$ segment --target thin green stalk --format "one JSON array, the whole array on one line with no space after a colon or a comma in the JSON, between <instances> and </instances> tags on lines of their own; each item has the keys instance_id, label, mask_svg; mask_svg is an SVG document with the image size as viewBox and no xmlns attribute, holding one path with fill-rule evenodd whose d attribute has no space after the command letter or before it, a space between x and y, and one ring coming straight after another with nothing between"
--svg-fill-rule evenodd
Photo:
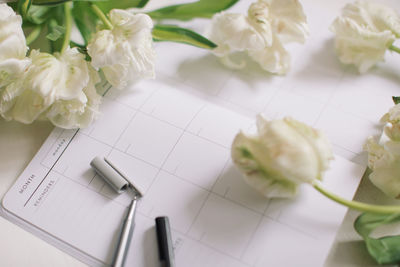
<instances>
[{"instance_id":1,"label":"thin green stalk","mask_svg":"<svg viewBox=\"0 0 400 267\"><path fill-rule=\"evenodd\" d=\"M368 204L356 201L351 201L343 198L328 191L322 187L320 185L318 182L315 182L312 184L314 188L325 196L338 203L348 207L359 211L364 212L379 214L389 214L400 213L400 206L390 206L376 205Z\"/></svg>"},{"instance_id":2,"label":"thin green stalk","mask_svg":"<svg viewBox=\"0 0 400 267\"><path fill-rule=\"evenodd\" d=\"M389 47L390 50L400 54L400 48L396 46L392 45Z\"/></svg>"},{"instance_id":3,"label":"thin green stalk","mask_svg":"<svg viewBox=\"0 0 400 267\"><path fill-rule=\"evenodd\" d=\"M111 23L107 18L106 16L101 10L98 6L92 3L91 6L91 7L94 12L100 19L104 24L107 29L111 30L113 27Z\"/></svg>"},{"instance_id":4,"label":"thin green stalk","mask_svg":"<svg viewBox=\"0 0 400 267\"><path fill-rule=\"evenodd\" d=\"M62 45L61 52L62 53L66 50L70 43L70 38L72 26L72 15L71 10L72 6L72 2L66 2L64 5L65 26L66 27L65 31L64 40Z\"/></svg>"},{"instance_id":5,"label":"thin green stalk","mask_svg":"<svg viewBox=\"0 0 400 267\"><path fill-rule=\"evenodd\" d=\"M37 26L33 28L33 29L30 33L26 38L26 43L28 46L39 37L40 33L41 33L42 27L41 25L37 25Z\"/></svg>"}]
</instances>

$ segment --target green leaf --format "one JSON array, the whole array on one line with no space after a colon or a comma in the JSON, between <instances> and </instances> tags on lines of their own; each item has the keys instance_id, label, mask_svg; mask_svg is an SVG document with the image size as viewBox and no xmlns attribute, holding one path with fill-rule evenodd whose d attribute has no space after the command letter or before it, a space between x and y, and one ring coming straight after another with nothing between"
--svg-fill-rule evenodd
<instances>
[{"instance_id":1,"label":"green leaf","mask_svg":"<svg viewBox=\"0 0 400 267\"><path fill-rule=\"evenodd\" d=\"M69 1L78 2L104 2L109 0L33 0L33 4L36 5L48 6L52 6L62 4Z\"/></svg>"},{"instance_id":2,"label":"green leaf","mask_svg":"<svg viewBox=\"0 0 400 267\"><path fill-rule=\"evenodd\" d=\"M29 10L27 18L28 18L28 20L34 24L41 24L45 22L49 17L50 16L50 12L52 9L51 7L47 6L40 6L32 5Z\"/></svg>"},{"instance_id":3,"label":"green leaf","mask_svg":"<svg viewBox=\"0 0 400 267\"><path fill-rule=\"evenodd\" d=\"M168 19L189 20L195 18L208 18L212 17L216 13L222 11L229 8L240 0L200 0L192 3L184 4L174 5L155 10L148 13L153 19Z\"/></svg>"},{"instance_id":4,"label":"green leaf","mask_svg":"<svg viewBox=\"0 0 400 267\"><path fill-rule=\"evenodd\" d=\"M387 236L375 239L375 238L370 237L371 232L382 225L398 222L400 222L400 214L393 214L387 215L367 213L362 213L356 220L354 224L355 229L363 238L366 244L369 254L380 264L389 264L396 263L400 262L400 236Z\"/></svg>"},{"instance_id":5,"label":"green leaf","mask_svg":"<svg viewBox=\"0 0 400 267\"><path fill-rule=\"evenodd\" d=\"M33 0L33 4L36 5L56 5L61 4L65 2L70 1L71 0Z\"/></svg>"},{"instance_id":6,"label":"green leaf","mask_svg":"<svg viewBox=\"0 0 400 267\"><path fill-rule=\"evenodd\" d=\"M72 12L75 22L75 23L83 38L85 42L85 45L87 45L90 39L92 34L96 31L96 26L99 19L90 7L90 3L84 2L76 2L73 7Z\"/></svg>"},{"instance_id":7,"label":"green leaf","mask_svg":"<svg viewBox=\"0 0 400 267\"><path fill-rule=\"evenodd\" d=\"M52 41L56 41L57 40L63 36L65 32L65 27L55 24L49 28L49 32L50 31L46 36L46 38Z\"/></svg>"},{"instance_id":8,"label":"green leaf","mask_svg":"<svg viewBox=\"0 0 400 267\"><path fill-rule=\"evenodd\" d=\"M173 25L155 25L153 29L152 34L153 38L157 41L168 41L184 43L198 47L208 49L214 49L217 45L201 35L193 31Z\"/></svg>"},{"instance_id":9,"label":"green leaf","mask_svg":"<svg viewBox=\"0 0 400 267\"><path fill-rule=\"evenodd\" d=\"M392 96L392 98L395 104L399 104L400 102L400 96Z\"/></svg>"},{"instance_id":10,"label":"green leaf","mask_svg":"<svg viewBox=\"0 0 400 267\"><path fill-rule=\"evenodd\" d=\"M121 9L134 8L134 7L138 8L142 8L147 4L149 0L121 0L115 1L111 0L98 2L96 4L104 13L108 13L111 9L117 9L115 8Z\"/></svg>"},{"instance_id":11,"label":"green leaf","mask_svg":"<svg viewBox=\"0 0 400 267\"><path fill-rule=\"evenodd\" d=\"M46 21L48 32L49 33L57 32L58 30L57 29L60 25L64 25L64 9L62 5L58 5L53 7L51 13L51 17ZM51 53L55 52L56 51L61 51L61 49L63 45L63 38L58 38L54 41L48 39L50 42L50 47Z\"/></svg>"}]
</instances>

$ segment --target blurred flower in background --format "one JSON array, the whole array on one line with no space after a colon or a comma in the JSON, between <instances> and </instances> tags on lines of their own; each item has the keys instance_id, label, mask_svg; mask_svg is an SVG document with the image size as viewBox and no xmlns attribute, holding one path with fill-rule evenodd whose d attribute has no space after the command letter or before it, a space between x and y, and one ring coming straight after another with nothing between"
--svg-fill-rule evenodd
<instances>
[{"instance_id":1,"label":"blurred flower in background","mask_svg":"<svg viewBox=\"0 0 400 267\"><path fill-rule=\"evenodd\" d=\"M400 104L397 104L389 110L389 112L384 115L381 121L385 124L381 137L377 141L376 138L370 137L364 147L368 154L368 166L372 171L369 177L373 184L383 191L386 194L391 197L400 199Z\"/></svg>"},{"instance_id":2,"label":"blurred flower in background","mask_svg":"<svg viewBox=\"0 0 400 267\"><path fill-rule=\"evenodd\" d=\"M400 36L400 16L391 8L379 3L364 1L358 1L352 4L348 4L343 8L341 16L337 17L331 26L331 30L335 33L335 45L338 56L341 62L345 64L354 64L358 69L360 73L364 73L379 62L384 61L384 55L388 49L396 51L396 47L392 47L393 41Z\"/></svg>"}]
</instances>

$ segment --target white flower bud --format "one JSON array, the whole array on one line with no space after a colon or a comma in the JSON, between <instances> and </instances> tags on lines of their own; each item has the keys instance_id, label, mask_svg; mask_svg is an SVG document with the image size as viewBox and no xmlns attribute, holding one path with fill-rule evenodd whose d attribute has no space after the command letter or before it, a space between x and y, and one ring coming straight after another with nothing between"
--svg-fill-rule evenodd
<instances>
[{"instance_id":1,"label":"white flower bud","mask_svg":"<svg viewBox=\"0 0 400 267\"><path fill-rule=\"evenodd\" d=\"M333 157L330 145L324 135L320 132L310 127L291 118L269 121L260 116L257 121L258 131L256 135L250 135L240 132L236 137L232 145L232 159L244 175L245 181L249 184L257 189L267 197L290 197L295 195L298 185L302 183L311 183L317 179L322 179L323 172L328 168L329 162Z\"/></svg>"},{"instance_id":2,"label":"white flower bud","mask_svg":"<svg viewBox=\"0 0 400 267\"><path fill-rule=\"evenodd\" d=\"M370 137L364 147L364 148L368 153L368 167L373 171L369 176L372 183L387 195L394 198L400 198L400 143L393 141L383 132L379 144L374 138Z\"/></svg>"}]
</instances>

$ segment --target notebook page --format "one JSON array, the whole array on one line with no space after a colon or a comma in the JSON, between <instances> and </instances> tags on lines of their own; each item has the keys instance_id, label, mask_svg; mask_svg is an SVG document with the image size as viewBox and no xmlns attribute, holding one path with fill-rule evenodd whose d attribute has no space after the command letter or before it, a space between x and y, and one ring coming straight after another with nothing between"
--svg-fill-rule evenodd
<instances>
[{"instance_id":1,"label":"notebook page","mask_svg":"<svg viewBox=\"0 0 400 267\"><path fill-rule=\"evenodd\" d=\"M286 263L323 264L346 209L326 199L310 187L302 187L298 198L294 200L267 200L245 184L230 161L230 142L239 129L253 129L254 119L176 89L167 80L157 81L146 81L136 85L135 90L122 96L113 89L107 94L103 104L102 117L89 128L81 130L69 130L55 129L33 160L3 200L3 206L9 212L74 248L76 253L86 255L90 264L107 264L111 262L124 214L132 196L128 193L118 195L88 166L91 159L98 155L107 156L146 193L139 203L134 234L128 261L133 266L157 266L157 251L154 227L154 217L162 215L170 216L177 266L263 266L267 264ZM365 168L337 155L326 177L327 186L350 199L353 195ZM313 257L305 257L301 248L312 248ZM287 252L294 257L285 257Z\"/></svg>"}]
</instances>

